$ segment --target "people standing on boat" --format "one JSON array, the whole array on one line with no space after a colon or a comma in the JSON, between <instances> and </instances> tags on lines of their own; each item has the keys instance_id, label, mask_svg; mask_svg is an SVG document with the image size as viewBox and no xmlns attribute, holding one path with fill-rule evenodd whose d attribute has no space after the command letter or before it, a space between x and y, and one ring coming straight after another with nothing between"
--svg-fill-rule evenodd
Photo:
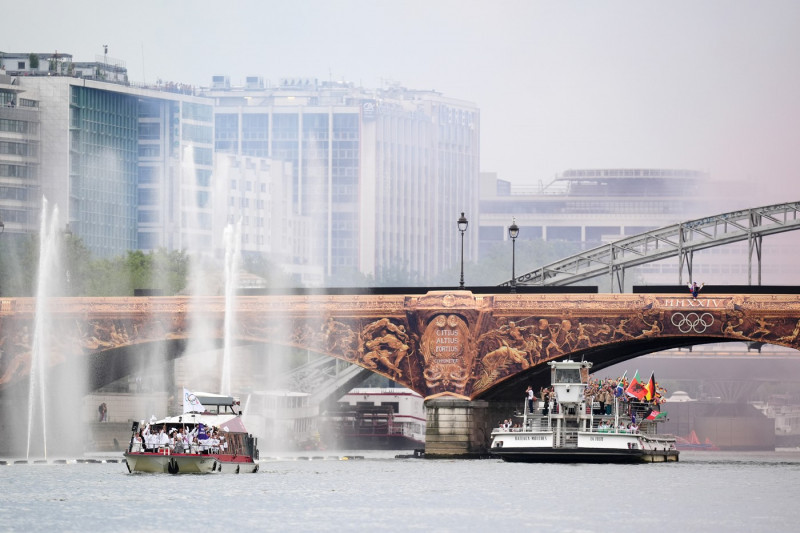
<instances>
[{"instance_id":1,"label":"people standing on boat","mask_svg":"<svg viewBox=\"0 0 800 533\"><path fill-rule=\"evenodd\" d=\"M145 449L150 451L154 451L158 448L159 444L159 435L151 430L149 422L145 427L143 434L145 445Z\"/></svg>"},{"instance_id":2,"label":"people standing on boat","mask_svg":"<svg viewBox=\"0 0 800 533\"><path fill-rule=\"evenodd\" d=\"M161 429L158 436L158 447L168 447L170 442L169 436L166 429L166 424Z\"/></svg>"},{"instance_id":3,"label":"people standing on boat","mask_svg":"<svg viewBox=\"0 0 800 533\"><path fill-rule=\"evenodd\" d=\"M549 391L547 387L540 387L540 397L542 405L543 411L543 415L547 416L548 412L548 400L549 396L548 395Z\"/></svg>"},{"instance_id":4,"label":"people standing on boat","mask_svg":"<svg viewBox=\"0 0 800 533\"><path fill-rule=\"evenodd\" d=\"M528 407L528 412L533 414L534 410L534 406L535 396L532 386L529 385L526 390L526 394Z\"/></svg>"}]
</instances>

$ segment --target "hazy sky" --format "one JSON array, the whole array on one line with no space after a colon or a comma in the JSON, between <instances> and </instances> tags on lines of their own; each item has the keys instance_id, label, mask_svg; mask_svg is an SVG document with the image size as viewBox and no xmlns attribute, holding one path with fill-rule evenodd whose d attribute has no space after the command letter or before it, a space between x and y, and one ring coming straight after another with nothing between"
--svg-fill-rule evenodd
<instances>
[{"instance_id":1,"label":"hazy sky","mask_svg":"<svg viewBox=\"0 0 800 533\"><path fill-rule=\"evenodd\" d=\"M293 76L342 79L373 88L390 79L414 89L434 89L450 97L476 102L481 111L481 167L515 183L549 182L556 173L571 168L622 167L688 168L708 171L714 179L748 181L758 204L800 199L800 0L726 1L621 1L319 0L163 1L28 0L3 6L0 50L11 52L68 52L78 61L93 60L109 45L109 56L125 60L132 81L168 80L207 86L213 74L228 75L236 85L252 74L274 81Z\"/></svg>"}]
</instances>

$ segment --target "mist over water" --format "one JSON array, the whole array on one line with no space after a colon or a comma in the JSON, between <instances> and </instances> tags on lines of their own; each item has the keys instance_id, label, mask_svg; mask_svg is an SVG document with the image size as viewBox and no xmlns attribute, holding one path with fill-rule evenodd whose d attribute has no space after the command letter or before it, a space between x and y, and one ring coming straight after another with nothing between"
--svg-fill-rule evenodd
<instances>
[{"instance_id":1,"label":"mist over water","mask_svg":"<svg viewBox=\"0 0 800 533\"><path fill-rule=\"evenodd\" d=\"M86 381L81 362L67 360L56 342L61 331L71 325L61 323L54 318L54 311L58 297L63 294L68 275L63 266L61 241L62 235L58 205L50 208L48 200L43 197L40 229L39 258L36 282L36 304L31 348L27 400L27 430L25 452L27 458L82 452L85 428L79 417L75 417L86 391Z\"/></svg>"},{"instance_id":2,"label":"mist over water","mask_svg":"<svg viewBox=\"0 0 800 533\"><path fill-rule=\"evenodd\" d=\"M235 225L227 225L224 232L225 252L225 296L224 341L221 376L220 394L231 395L231 360L233 356L234 339L237 330L236 309L236 295L239 277L238 275L241 262L241 217Z\"/></svg>"},{"instance_id":3,"label":"mist over water","mask_svg":"<svg viewBox=\"0 0 800 533\"><path fill-rule=\"evenodd\" d=\"M50 341L52 332L51 305L57 283L57 278L59 271L59 232L58 223L59 219L57 205L48 213L48 200L43 197L40 230L39 262L37 279L36 306L34 325L28 397L28 423L26 457L31 455L32 435L41 434L41 447L36 446L43 457L47 458L47 415L46 376L52 346ZM38 425L38 431L34 430Z\"/></svg>"}]
</instances>

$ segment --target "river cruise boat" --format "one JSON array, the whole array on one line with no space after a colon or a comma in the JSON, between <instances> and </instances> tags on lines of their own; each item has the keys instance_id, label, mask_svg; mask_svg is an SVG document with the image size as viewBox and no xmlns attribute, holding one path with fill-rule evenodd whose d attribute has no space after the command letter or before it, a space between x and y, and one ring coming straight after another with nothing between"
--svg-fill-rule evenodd
<instances>
[{"instance_id":1,"label":"river cruise boat","mask_svg":"<svg viewBox=\"0 0 800 533\"><path fill-rule=\"evenodd\" d=\"M336 406L329 409L322 420L323 430L328 444L339 449L366 450L412 450L424 448L426 418L424 400L418 393L406 388L390 388L362 387L351 390L338 401Z\"/></svg>"},{"instance_id":2,"label":"river cruise boat","mask_svg":"<svg viewBox=\"0 0 800 533\"><path fill-rule=\"evenodd\" d=\"M678 461L679 454L674 436L656 434L658 420L645 420L647 407L639 402L626 402L616 399L610 413L597 414L591 398L587 399L584 395L592 362L568 360L548 363L551 367L551 381L555 397L530 413L526 402L519 424L493 429L490 452L494 455L510 462L575 462L622 463Z\"/></svg>"},{"instance_id":3,"label":"river cruise boat","mask_svg":"<svg viewBox=\"0 0 800 533\"><path fill-rule=\"evenodd\" d=\"M129 472L164 473L176 474L221 472L226 473L254 473L258 471L258 458L257 439L247 432L241 418L238 399L230 396L205 393L194 394L184 391L184 411L182 415L153 420L146 424L142 422L133 422L131 442L124 455Z\"/></svg>"}]
</instances>

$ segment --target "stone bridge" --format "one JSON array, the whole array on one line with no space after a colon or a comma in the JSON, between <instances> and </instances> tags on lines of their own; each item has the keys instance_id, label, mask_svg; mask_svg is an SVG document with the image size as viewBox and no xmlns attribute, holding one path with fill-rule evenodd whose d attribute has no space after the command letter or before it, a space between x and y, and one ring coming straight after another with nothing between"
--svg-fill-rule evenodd
<instances>
[{"instance_id":1,"label":"stone bridge","mask_svg":"<svg viewBox=\"0 0 800 533\"><path fill-rule=\"evenodd\" d=\"M236 303L236 342L281 344L311 350L351 362L388 377L430 399L517 401L527 384L545 384L549 378L545 362L570 356L594 361L594 370L661 349L713 342L748 341L800 348L800 294L704 294L696 299L680 294L497 293L481 294L462 289L413 294L299 294L239 296ZM132 367L126 360L151 343L167 343L174 358L181 355L189 335L205 335L222 343L225 306L223 297L124 297L116 298L50 298L48 366L91 362L91 386L96 388L127 375ZM24 380L30 371L36 301L28 298L0 300L0 389ZM192 328L193 322L203 323L202 332Z\"/></svg>"},{"instance_id":2,"label":"stone bridge","mask_svg":"<svg viewBox=\"0 0 800 533\"><path fill-rule=\"evenodd\" d=\"M415 294L292 294L237 297L235 315L236 342L281 344L316 351L372 370L414 390L427 399L426 457L469 457L486 453L493 424L519 405L526 385L545 385L549 379L546 362L570 356L594 361L594 371L656 350L714 342L747 341L800 348L800 294L717 294L710 292L694 299L683 294L477 293L466 290L449 290ZM169 358L182 356L189 337L207 337L222 345L225 313L224 297L143 297L135 298L49 298L44 359L52 377L75 375L62 369L84 366L92 390L130 374L156 342L165 346ZM0 299L0 396L8 397L26 385L31 366L36 303L34 299ZM48 378L48 392L57 384Z\"/></svg>"}]
</instances>

